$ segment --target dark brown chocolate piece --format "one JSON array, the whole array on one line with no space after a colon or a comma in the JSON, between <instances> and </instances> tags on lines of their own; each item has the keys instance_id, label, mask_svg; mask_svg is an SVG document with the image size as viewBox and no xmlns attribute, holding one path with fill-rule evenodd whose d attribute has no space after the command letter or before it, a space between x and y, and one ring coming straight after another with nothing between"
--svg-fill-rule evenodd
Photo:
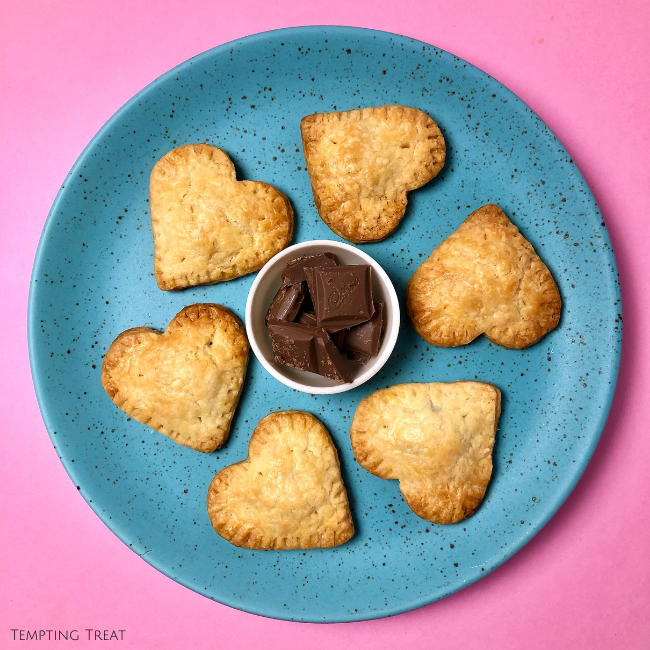
<instances>
[{"instance_id":1,"label":"dark brown chocolate piece","mask_svg":"<svg viewBox=\"0 0 650 650\"><path fill-rule=\"evenodd\" d=\"M275 358L279 363L302 370L312 372L343 383L351 382L351 376L343 358L324 329L300 323L281 321L269 321L268 327Z\"/></svg>"},{"instance_id":2,"label":"dark brown chocolate piece","mask_svg":"<svg viewBox=\"0 0 650 650\"><path fill-rule=\"evenodd\" d=\"M284 285L291 285L296 283L306 281L305 269L316 267L330 267L338 265L339 262L335 255L330 252L311 256L304 256L291 261L287 265L282 273L282 281Z\"/></svg>"},{"instance_id":3,"label":"dark brown chocolate piece","mask_svg":"<svg viewBox=\"0 0 650 650\"><path fill-rule=\"evenodd\" d=\"M296 317L303 302L305 295L305 286L303 282L286 286L282 285L273 300L266 314L266 320L267 324L270 320L287 321L293 321Z\"/></svg>"},{"instance_id":4,"label":"dark brown chocolate piece","mask_svg":"<svg viewBox=\"0 0 650 650\"><path fill-rule=\"evenodd\" d=\"M361 324L347 330L343 344L344 348L349 351L361 353L369 357L375 357L379 352L383 327L384 302L377 301L373 303L375 310L371 319Z\"/></svg>"},{"instance_id":5,"label":"dark brown chocolate piece","mask_svg":"<svg viewBox=\"0 0 650 650\"><path fill-rule=\"evenodd\" d=\"M365 365L371 358L371 357L363 353L352 351L347 351L347 358L352 361L359 363L361 365Z\"/></svg>"},{"instance_id":6,"label":"dark brown chocolate piece","mask_svg":"<svg viewBox=\"0 0 650 650\"><path fill-rule=\"evenodd\" d=\"M314 268L309 275L313 277L313 283L308 282L311 296L315 306L317 325L325 328L329 331L335 331L355 326L370 319L375 311L372 299L371 270L370 265L350 265L325 268Z\"/></svg>"},{"instance_id":7,"label":"dark brown chocolate piece","mask_svg":"<svg viewBox=\"0 0 650 650\"><path fill-rule=\"evenodd\" d=\"M302 370L318 373L318 360L315 342L315 335L317 328L297 323L278 321L268 321L268 327L275 359L282 364Z\"/></svg>"},{"instance_id":8,"label":"dark brown chocolate piece","mask_svg":"<svg viewBox=\"0 0 650 650\"><path fill-rule=\"evenodd\" d=\"M350 371L343 358L327 333L322 328L318 328L320 332L316 339L316 346L318 358L319 369L318 373L323 376L342 383L348 383L352 381Z\"/></svg>"}]
</instances>

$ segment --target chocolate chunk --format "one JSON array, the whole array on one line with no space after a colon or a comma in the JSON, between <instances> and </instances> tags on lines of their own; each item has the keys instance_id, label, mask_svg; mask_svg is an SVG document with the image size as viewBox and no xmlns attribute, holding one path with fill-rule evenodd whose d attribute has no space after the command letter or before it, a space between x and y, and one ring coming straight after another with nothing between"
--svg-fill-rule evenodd
<instances>
[{"instance_id":1,"label":"chocolate chunk","mask_svg":"<svg viewBox=\"0 0 650 650\"><path fill-rule=\"evenodd\" d=\"M291 261L287 265L282 273L282 281L284 285L291 285L296 283L306 281L305 269L316 267L331 267L339 264L338 260L334 254L330 253L324 253L318 255L308 256L304 256Z\"/></svg>"},{"instance_id":2,"label":"chocolate chunk","mask_svg":"<svg viewBox=\"0 0 650 650\"><path fill-rule=\"evenodd\" d=\"M315 278L315 274L316 268L323 268L321 267L307 267L303 270L305 270L306 283L308 288L307 294L312 302L312 310L315 310L316 299ZM342 328L335 328L335 331L337 331Z\"/></svg>"},{"instance_id":3,"label":"chocolate chunk","mask_svg":"<svg viewBox=\"0 0 650 650\"><path fill-rule=\"evenodd\" d=\"M370 320L349 329L346 334L342 347L349 351L361 353L369 357L377 356L380 348L383 326L384 302L374 302L374 313Z\"/></svg>"},{"instance_id":4,"label":"chocolate chunk","mask_svg":"<svg viewBox=\"0 0 650 650\"><path fill-rule=\"evenodd\" d=\"M347 351L347 358L352 361L354 361L362 365L366 364L371 358L371 357L363 353L352 351Z\"/></svg>"},{"instance_id":5,"label":"chocolate chunk","mask_svg":"<svg viewBox=\"0 0 650 650\"><path fill-rule=\"evenodd\" d=\"M318 358L316 350L315 335L318 328L296 323L280 321L268 321L268 327L275 359L282 364L302 370L318 373Z\"/></svg>"},{"instance_id":6,"label":"chocolate chunk","mask_svg":"<svg viewBox=\"0 0 650 650\"><path fill-rule=\"evenodd\" d=\"M305 286L303 282L286 286L282 285L274 298L266 314L266 320L267 324L270 320L287 321L293 321L296 317L305 297Z\"/></svg>"},{"instance_id":7,"label":"chocolate chunk","mask_svg":"<svg viewBox=\"0 0 650 650\"><path fill-rule=\"evenodd\" d=\"M352 381L350 372L343 358L332 341L329 336L322 328L318 328L320 332L316 339L318 360L319 368L318 373L323 376L342 383L348 383Z\"/></svg>"},{"instance_id":8,"label":"chocolate chunk","mask_svg":"<svg viewBox=\"0 0 650 650\"><path fill-rule=\"evenodd\" d=\"M351 381L351 376L343 358L324 329L300 323L280 321L269 321L268 326L275 359L282 364L302 370L312 372L343 383Z\"/></svg>"},{"instance_id":9,"label":"chocolate chunk","mask_svg":"<svg viewBox=\"0 0 650 650\"><path fill-rule=\"evenodd\" d=\"M308 283L315 310L318 326L323 327L330 331L335 331L355 326L370 319L374 312L372 297L371 270L370 265L351 265L326 268L314 268L309 275L314 282Z\"/></svg>"}]
</instances>

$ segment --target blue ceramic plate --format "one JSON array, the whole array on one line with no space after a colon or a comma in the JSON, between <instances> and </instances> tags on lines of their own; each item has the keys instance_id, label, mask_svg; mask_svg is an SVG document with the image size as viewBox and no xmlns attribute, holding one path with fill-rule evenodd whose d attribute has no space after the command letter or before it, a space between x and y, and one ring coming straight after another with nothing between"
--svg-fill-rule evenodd
<instances>
[{"instance_id":1,"label":"blue ceramic plate","mask_svg":"<svg viewBox=\"0 0 650 650\"><path fill-rule=\"evenodd\" d=\"M264 33L220 46L173 69L139 93L111 118L81 155L63 184L44 228L33 271L30 300L29 335L33 377L44 420L60 459L83 497L111 530L144 560L178 582L221 603L265 616L302 621L352 621L396 614L440 599L494 570L533 537L559 508L584 470L604 426L616 382L621 340L620 295L611 243L592 194L567 152L541 120L516 96L477 68L432 46L400 36L354 28L310 27ZM565 307L559 327L528 351L504 350L481 338L463 348L439 349L424 344L405 317L395 351L382 371L361 388L334 396L300 394L275 381L253 357L230 439L222 450L206 455L186 449L130 419L113 405L99 383L102 357L118 332L141 325L162 329L183 306L197 302L223 303L242 318L253 275L219 285L169 293L156 288L147 194L149 174L155 161L178 144L205 141L223 148L235 162L240 179L264 180L289 195L296 213L295 241L337 238L317 216L302 155L299 122L308 113L399 103L423 109L439 123L449 147L445 168L433 182L411 194L406 216L394 236L363 248L387 270L402 300L408 278L441 240L454 231L472 210L489 202L499 204L539 252L557 280ZM474 378L498 385L504 396L491 484L479 512L459 525L437 526L418 518L404 503L396 482L374 478L354 461L347 432L358 401L377 389L399 382L453 381ZM324 421L338 446L357 533L350 543L327 551L253 552L232 547L213 532L205 510L206 489L215 472L245 457L253 426L270 411L290 408L308 410Z\"/></svg>"}]
</instances>

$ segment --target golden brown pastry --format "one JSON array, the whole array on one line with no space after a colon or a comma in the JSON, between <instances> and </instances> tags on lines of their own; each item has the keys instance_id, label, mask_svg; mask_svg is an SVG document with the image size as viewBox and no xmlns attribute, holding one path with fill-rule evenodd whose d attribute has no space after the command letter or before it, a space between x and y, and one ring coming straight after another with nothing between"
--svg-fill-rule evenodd
<instances>
[{"instance_id":1,"label":"golden brown pastry","mask_svg":"<svg viewBox=\"0 0 650 650\"><path fill-rule=\"evenodd\" d=\"M354 529L346 493L341 477L337 453L327 430L320 421L308 413L296 411L270 413L259 422L250 440L248 458L220 471L211 482L207 497L207 510L215 532L236 546L253 549L302 549L331 547L345 543L354 535Z\"/></svg>"},{"instance_id":2,"label":"golden brown pastry","mask_svg":"<svg viewBox=\"0 0 650 650\"><path fill-rule=\"evenodd\" d=\"M323 221L338 235L354 243L373 242L383 239L394 231L405 213L408 192L424 185L439 173L445 162L445 141L437 124L422 111L404 106L387 105L379 107L312 115L302 118L301 125L303 148L316 206Z\"/></svg>"},{"instance_id":3,"label":"golden brown pastry","mask_svg":"<svg viewBox=\"0 0 650 650\"><path fill-rule=\"evenodd\" d=\"M419 517L438 524L456 523L473 514L483 499L492 471L492 453L500 410L500 390L489 384L469 381L450 383L421 383L401 384L377 391L361 401L355 413L350 431L353 452L360 465L373 474L384 479L398 479L400 489L408 505Z\"/></svg>"},{"instance_id":4,"label":"golden brown pastry","mask_svg":"<svg viewBox=\"0 0 650 650\"><path fill-rule=\"evenodd\" d=\"M426 342L436 346L450 347L467 344L483 333L494 343L506 348L523 349L533 344L558 325L562 303L557 286L550 272L529 243L509 220L500 208L494 205L485 205L472 213L455 232L442 242L416 271L407 284L407 311L415 329Z\"/></svg>"},{"instance_id":5,"label":"golden brown pastry","mask_svg":"<svg viewBox=\"0 0 650 650\"><path fill-rule=\"evenodd\" d=\"M182 309L170 323L163 334L146 327L132 328L120 334L111 345L104 359L101 378L103 387L116 405L131 417L166 435L179 444L203 452L211 452L223 445L229 434L230 424L242 390L248 360L248 343L242 323L226 308L213 304L195 304Z\"/></svg>"},{"instance_id":6,"label":"golden brown pastry","mask_svg":"<svg viewBox=\"0 0 650 650\"><path fill-rule=\"evenodd\" d=\"M151 218L154 244L154 268L156 280L161 289L170 290L225 281L256 271L290 242L293 228L293 210L286 196L269 184L253 181L237 181L233 164L222 150L206 144L189 144L170 151L157 162L152 171L150 181Z\"/></svg>"}]
</instances>

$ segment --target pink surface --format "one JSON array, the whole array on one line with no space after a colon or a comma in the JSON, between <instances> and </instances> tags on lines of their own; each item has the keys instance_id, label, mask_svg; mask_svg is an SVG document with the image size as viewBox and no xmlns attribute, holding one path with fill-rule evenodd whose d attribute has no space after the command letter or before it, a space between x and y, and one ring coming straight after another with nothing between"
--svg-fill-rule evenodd
<instances>
[{"instance_id":1,"label":"pink surface","mask_svg":"<svg viewBox=\"0 0 650 650\"><path fill-rule=\"evenodd\" d=\"M238 0L230 3L205 0L163 1L3 0L0 12L0 206L1 345L0 412L2 498L0 502L0 648L13 647L11 628L124 629L124 648L328 648L350 643L356 648L650 648L650 565L649 472L650 370L647 328L642 325L650 318L649 173L650 3L646 0L582 0L522 2L517 0L393 1L380 0L311 2ZM242 613L205 599L158 573L117 540L84 502L62 468L46 434L34 396L28 362L25 322L30 271L40 232L58 188L83 147L116 109L155 77L193 55L234 38L274 28L309 24L340 24L370 27L404 34L442 47L487 71L525 100L560 137L593 189L612 237L621 275L625 323L621 373L611 416L594 457L573 494L545 529L515 557L479 583L436 604L394 618L362 623L324 626L278 622ZM80 640L74 648L94 645Z\"/></svg>"}]
</instances>

